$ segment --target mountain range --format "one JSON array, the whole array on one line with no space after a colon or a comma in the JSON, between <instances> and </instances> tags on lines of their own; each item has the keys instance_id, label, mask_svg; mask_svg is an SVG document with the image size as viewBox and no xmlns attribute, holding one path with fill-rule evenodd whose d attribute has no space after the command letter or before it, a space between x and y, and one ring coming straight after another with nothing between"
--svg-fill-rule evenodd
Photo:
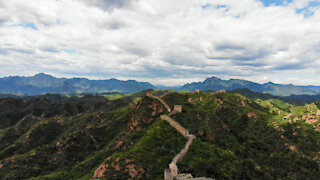
<instances>
[{"instance_id":1,"label":"mountain range","mask_svg":"<svg viewBox=\"0 0 320 180\"><path fill-rule=\"evenodd\" d=\"M166 89L166 86L156 86L146 82L138 82L134 80L123 81L115 79L99 80L91 80L84 78L58 78L42 73L41 73L34 76L26 77L13 76L0 78L0 94L31 95L38 95L48 93L73 94L90 93L103 93L110 92L133 93L148 89L155 88ZM255 92L266 93L277 96L306 95L320 95L320 86L298 86L290 84L286 85L282 84L276 84L271 82L263 84L256 83L250 81L237 79L223 80L213 76L204 80L203 82L195 82L186 84L180 87L172 87L172 89L193 91L197 89L204 90L211 90L215 91L224 90L231 91L237 89L248 89Z\"/></svg>"},{"instance_id":2,"label":"mountain range","mask_svg":"<svg viewBox=\"0 0 320 180\"><path fill-rule=\"evenodd\" d=\"M19 76L0 78L0 92L5 93L17 94L26 95L36 95L48 93L66 93L70 94L91 93L116 92L131 93L155 87L149 83L145 82L138 82L134 80L123 81L115 79L101 80L91 80L84 78L73 78L69 79L65 78L58 78L42 73L41 73L31 77L19 77Z\"/></svg>"},{"instance_id":3,"label":"mountain range","mask_svg":"<svg viewBox=\"0 0 320 180\"><path fill-rule=\"evenodd\" d=\"M286 85L280 84L276 84L271 82L263 84L261 84L245 80L236 79L224 80L218 78L213 76L213 77L205 79L203 82L195 82L190 84L186 84L180 88L178 89L185 90L194 91L195 89L206 90L212 90L216 91L223 90L231 91L237 89L242 89L246 88L252 91L263 93L266 93L277 96L303 95L315 95L320 94L320 86L298 86L290 84Z\"/></svg>"}]
</instances>

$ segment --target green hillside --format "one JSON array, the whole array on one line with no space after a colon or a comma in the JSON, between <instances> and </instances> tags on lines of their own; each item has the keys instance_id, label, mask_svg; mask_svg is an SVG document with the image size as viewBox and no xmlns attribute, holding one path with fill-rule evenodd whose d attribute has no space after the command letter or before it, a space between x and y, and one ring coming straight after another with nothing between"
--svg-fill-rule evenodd
<instances>
[{"instance_id":1,"label":"green hillside","mask_svg":"<svg viewBox=\"0 0 320 180\"><path fill-rule=\"evenodd\" d=\"M93 179L97 178L104 179L163 179L163 173L172 159L183 147L186 140L172 127L166 122L160 119L160 115L168 113L160 101L145 96L146 91L135 94L127 94L75 97L59 97L10 98L0 99L0 105L4 110L1 115L0 146L0 179ZM174 105L181 104L184 110L171 116L179 123L197 137L186 156L178 164L180 171L190 173L195 177L209 177L217 179L317 179L320 175L320 143L318 107L313 103L302 106L295 106L277 99L262 100L258 99L252 100L237 93L205 93L169 92L156 89L153 94L161 97L173 109Z\"/></svg>"}]
</instances>

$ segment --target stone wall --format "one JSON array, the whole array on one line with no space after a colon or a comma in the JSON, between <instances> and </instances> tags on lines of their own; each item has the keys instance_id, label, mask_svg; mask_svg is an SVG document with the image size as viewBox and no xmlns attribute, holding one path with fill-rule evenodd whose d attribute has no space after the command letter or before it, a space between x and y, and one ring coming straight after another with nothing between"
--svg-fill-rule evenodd
<instances>
[{"instance_id":1,"label":"stone wall","mask_svg":"<svg viewBox=\"0 0 320 180\"><path fill-rule=\"evenodd\" d=\"M180 133L184 136L185 136L189 135L189 131L184 128L177 122L173 120L173 119L166 115L161 115L160 118L167 121L171 126L172 126Z\"/></svg>"},{"instance_id":2,"label":"stone wall","mask_svg":"<svg viewBox=\"0 0 320 180\"><path fill-rule=\"evenodd\" d=\"M191 134L190 135L188 130L187 130L183 127L177 122L171 118L168 116L170 116L178 112L182 113L182 105L175 105L173 110L172 113L170 108L161 97L154 96L153 97L152 92L147 92L146 96L159 100L165 107L170 113L167 115L161 115L160 117L161 119L166 121L188 140L186 144L185 144L184 148L180 150L180 152L173 158L171 163L169 165L169 169L165 169L164 174L164 180L170 180L174 179L181 180L193 179L204 180L213 180L210 178L193 178L191 174L185 173L179 173L177 165L177 162L183 158L187 153L193 141L196 137ZM200 90L196 90L197 94L198 93L202 92Z\"/></svg>"},{"instance_id":3,"label":"stone wall","mask_svg":"<svg viewBox=\"0 0 320 180\"><path fill-rule=\"evenodd\" d=\"M171 112L171 110L169 106L163 101L164 100L159 97L155 96L152 95L152 92L147 92L146 95L147 96L151 98L157 99L158 100L164 105L168 112Z\"/></svg>"},{"instance_id":4,"label":"stone wall","mask_svg":"<svg viewBox=\"0 0 320 180\"><path fill-rule=\"evenodd\" d=\"M193 135L187 135L186 138L187 136L188 140L183 149L173 158L172 163L176 164L176 163L184 157L188 151L190 146L195 138L195 136Z\"/></svg>"}]
</instances>

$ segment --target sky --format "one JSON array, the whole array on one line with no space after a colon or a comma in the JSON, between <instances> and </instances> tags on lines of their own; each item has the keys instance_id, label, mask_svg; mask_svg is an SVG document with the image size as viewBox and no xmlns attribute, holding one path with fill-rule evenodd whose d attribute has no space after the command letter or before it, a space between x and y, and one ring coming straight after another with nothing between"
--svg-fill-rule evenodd
<instances>
[{"instance_id":1,"label":"sky","mask_svg":"<svg viewBox=\"0 0 320 180\"><path fill-rule=\"evenodd\" d=\"M104 79L115 78L124 80L131 79L170 86L174 86L196 81L201 81L208 77L214 76L224 79L237 78L262 83L271 81L277 83L303 85L320 85L320 0L183 0L34 0L30 1L22 0L0 0L0 77L11 76L28 76L43 72L58 77L86 77L90 79Z\"/></svg>"}]
</instances>

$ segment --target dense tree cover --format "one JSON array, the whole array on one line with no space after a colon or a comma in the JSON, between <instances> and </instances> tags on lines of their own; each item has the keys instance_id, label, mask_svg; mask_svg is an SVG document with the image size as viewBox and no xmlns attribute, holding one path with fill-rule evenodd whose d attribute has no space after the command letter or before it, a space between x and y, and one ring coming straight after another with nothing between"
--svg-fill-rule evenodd
<instances>
[{"instance_id":1,"label":"dense tree cover","mask_svg":"<svg viewBox=\"0 0 320 180\"><path fill-rule=\"evenodd\" d=\"M168 113L159 101L144 96L145 92L141 92L133 95L101 96L67 97L59 95L52 95L24 98L10 98L0 99L0 105L3 109L0 120L2 125L0 132L0 179L92 179L101 168L105 179L163 179L163 173L172 159L180 150L186 141L177 131L166 122L161 120L158 116ZM183 105L183 112L171 116L197 137L187 154L178 165L180 172L189 172L196 177L212 177L218 179L315 179L320 176L319 154L320 150L320 135L316 129L318 121L314 114L318 103L301 106L293 106L278 100L251 100L239 94L225 93L179 93L171 92L163 98L172 109L175 104ZM158 90L153 93L161 96L167 92ZM300 120L293 121L296 116Z\"/></svg>"}]
</instances>

